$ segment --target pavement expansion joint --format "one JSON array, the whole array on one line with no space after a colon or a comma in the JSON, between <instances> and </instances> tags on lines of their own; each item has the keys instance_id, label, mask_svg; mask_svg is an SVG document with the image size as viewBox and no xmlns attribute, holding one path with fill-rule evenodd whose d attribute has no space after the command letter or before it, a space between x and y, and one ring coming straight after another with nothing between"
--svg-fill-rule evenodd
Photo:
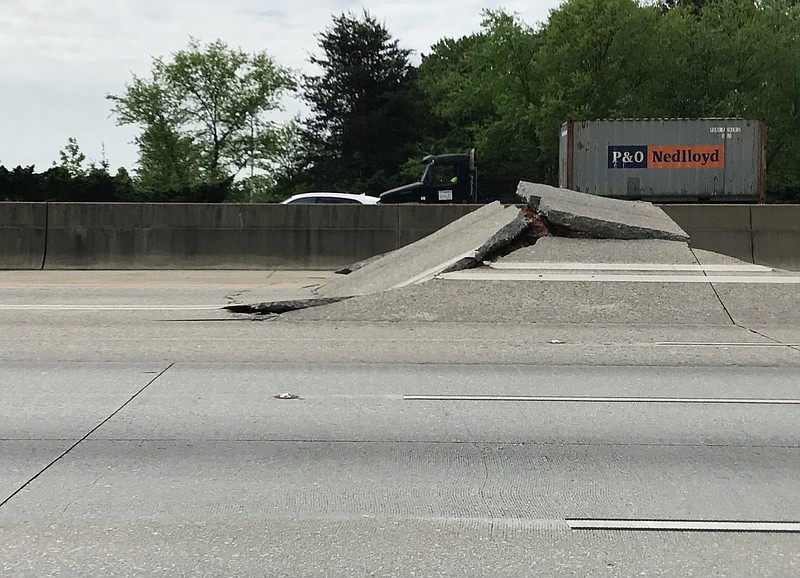
<instances>
[{"instance_id":1,"label":"pavement expansion joint","mask_svg":"<svg viewBox=\"0 0 800 578\"><path fill-rule=\"evenodd\" d=\"M4 506L33 482L41 476L63 458L65 457L79 445L86 440L114 417L146 390L175 365L175 362L169 364L142 387L121 405L63 452L51 461L23 484L14 491L0 503L0 509Z\"/></svg>"}]
</instances>

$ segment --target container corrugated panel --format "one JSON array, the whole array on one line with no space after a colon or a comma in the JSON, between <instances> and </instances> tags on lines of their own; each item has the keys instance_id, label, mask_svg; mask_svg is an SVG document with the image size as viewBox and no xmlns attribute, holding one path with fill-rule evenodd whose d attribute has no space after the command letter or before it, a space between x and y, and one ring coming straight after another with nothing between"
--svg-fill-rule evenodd
<instances>
[{"instance_id":1,"label":"container corrugated panel","mask_svg":"<svg viewBox=\"0 0 800 578\"><path fill-rule=\"evenodd\" d=\"M641 119L570 121L561 126L559 179L561 187L602 196L661 201L763 201L765 194L765 126L763 121L727 118L708 119Z\"/></svg>"}]
</instances>

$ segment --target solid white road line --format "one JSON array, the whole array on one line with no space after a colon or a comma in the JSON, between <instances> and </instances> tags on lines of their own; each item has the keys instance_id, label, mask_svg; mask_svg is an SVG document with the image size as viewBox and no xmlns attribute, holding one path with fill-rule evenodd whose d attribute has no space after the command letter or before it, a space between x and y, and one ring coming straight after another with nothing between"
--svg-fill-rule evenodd
<instances>
[{"instance_id":1,"label":"solid white road line","mask_svg":"<svg viewBox=\"0 0 800 578\"><path fill-rule=\"evenodd\" d=\"M800 399L733 398L688 398L666 397L629 397L569 396L511 396L489 395L404 395L403 399L407 401L480 401L503 402L568 402L591 403L667 403L690 404L738 404L761 405L800 405Z\"/></svg>"},{"instance_id":2,"label":"solid white road line","mask_svg":"<svg viewBox=\"0 0 800 578\"><path fill-rule=\"evenodd\" d=\"M750 264L734 265L670 264L644 263L581 263L559 262L485 262L491 269L532 270L581 270L604 271L662 271L675 272L682 271L705 272L760 272L765 273L774 271L773 269L759 265Z\"/></svg>"},{"instance_id":3,"label":"solid white road line","mask_svg":"<svg viewBox=\"0 0 800 578\"><path fill-rule=\"evenodd\" d=\"M436 278L448 280L495 281L535 281L558 282L624 282L647 283L706 283L729 284L800 284L800 276L777 276L732 275L728 276L718 275L711 276L695 275L655 275L599 274L542 273L515 271L508 272L489 269L473 269L471 270L440 274Z\"/></svg>"},{"instance_id":4,"label":"solid white road line","mask_svg":"<svg viewBox=\"0 0 800 578\"><path fill-rule=\"evenodd\" d=\"M52 311L173 311L177 310L186 311L215 310L220 310L224 307L221 305L140 305L126 304L116 305L104 304L88 305L50 304L14 304L8 305L4 304L0 304L0 310L21 311L37 310Z\"/></svg>"},{"instance_id":5,"label":"solid white road line","mask_svg":"<svg viewBox=\"0 0 800 578\"><path fill-rule=\"evenodd\" d=\"M770 343L723 342L716 343L714 342L656 342L655 346L686 347L769 347L798 347L800 344L796 343L780 343L776 342Z\"/></svg>"},{"instance_id":6,"label":"solid white road line","mask_svg":"<svg viewBox=\"0 0 800 578\"><path fill-rule=\"evenodd\" d=\"M566 522L572 530L627 530L650 531L684 531L707 532L784 532L796 533L800 532L800 523L796 522L729 521L701 521L679 520L633 520L611 519L573 519L567 518Z\"/></svg>"}]
</instances>

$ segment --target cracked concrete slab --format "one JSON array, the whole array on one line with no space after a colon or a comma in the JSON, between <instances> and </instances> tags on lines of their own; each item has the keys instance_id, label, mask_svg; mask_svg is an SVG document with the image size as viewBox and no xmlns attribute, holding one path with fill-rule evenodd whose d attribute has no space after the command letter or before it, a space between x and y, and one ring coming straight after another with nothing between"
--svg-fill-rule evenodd
<instances>
[{"instance_id":1,"label":"cracked concrete slab","mask_svg":"<svg viewBox=\"0 0 800 578\"><path fill-rule=\"evenodd\" d=\"M581 233L591 238L632 240L639 239L658 239L689 242L689 235L684 231L661 209L647 202L610 199L598 196L545 185L521 181L516 194L551 224L574 233Z\"/></svg>"},{"instance_id":2,"label":"cracked concrete slab","mask_svg":"<svg viewBox=\"0 0 800 578\"><path fill-rule=\"evenodd\" d=\"M242 313L264 315L286 313L292 311L322 306L332 304L342 300L345 298L322 298L316 297L305 299L296 299L272 301L249 304L231 304L223 308L234 313Z\"/></svg>"},{"instance_id":3,"label":"cracked concrete slab","mask_svg":"<svg viewBox=\"0 0 800 578\"><path fill-rule=\"evenodd\" d=\"M519 249L500 259L500 263L523 263L527 262L548 263L562 263L566 262L583 263L627 263L680 264L696 264L697 260L685 242L661 240L637 240L579 239L552 237L543 237L537 241L535 245Z\"/></svg>"},{"instance_id":4,"label":"cracked concrete slab","mask_svg":"<svg viewBox=\"0 0 800 578\"><path fill-rule=\"evenodd\" d=\"M506 207L495 201L457 220L436 232L414 243L401 248L341 278L336 279L318 289L317 293L323 297L346 297L376 293L428 280L440 273L475 266L506 246L517 237L528 227L530 220L516 206Z\"/></svg>"}]
</instances>

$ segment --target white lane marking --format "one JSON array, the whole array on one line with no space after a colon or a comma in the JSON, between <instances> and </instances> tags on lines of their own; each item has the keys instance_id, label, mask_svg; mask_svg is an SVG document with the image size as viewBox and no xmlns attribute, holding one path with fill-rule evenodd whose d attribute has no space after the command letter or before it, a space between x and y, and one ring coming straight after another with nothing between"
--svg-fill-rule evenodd
<instances>
[{"instance_id":1,"label":"white lane marking","mask_svg":"<svg viewBox=\"0 0 800 578\"><path fill-rule=\"evenodd\" d=\"M800 523L796 522L735 521L702 521L680 520L654 520L590 519L573 519L567 518L566 522L572 530L627 530L650 531L688 531L711 532L783 532L800 533Z\"/></svg>"},{"instance_id":2,"label":"white lane marking","mask_svg":"<svg viewBox=\"0 0 800 578\"><path fill-rule=\"evenodd\" d=\"M437 275L438 279L453 280L499 281L538 281L561 282L625 282L648 283L706 283L729 284L800 284L800 276L756 276L748 275L737 276L733 275L729 276L717 275L713 276L691 275L665 275L587 274L516 272L504 272L489 269L485 270L472 269L472 270L455 272Z\"/></svg>"},{"instance_id":3,"label":"white lane marking","mask_svg":"<svg viewBox=\"0 0 800 578\"><path fill-rule=\"evenodd\" d=\"M559 262L484 262L493 269L528 270L586 270L609 271L661 271L674 272L678 271L711 272L773 272L775 269L753 264L731 265L670 264L644 263L581 263Z\"/></svg>"},{"instance_id":4,"label":"white lane marking","mask_svg":"<svg viewBox=\"0 0 800 578\"><path fill-rule=\"evenodd\" d=\"M690 404L738 404L761 405L800 405L800 399L733 398L688 398L666 397L635 397L563 396L525 396L459 395L404 395L403 400L408 401L481 401L504 402L568 402L591 403L667 403Z\"/></svg>"},{"instance_id":5,"label":"white lane marking","mask_svg":"<svg viewBox=\"0 0 800 578\"><path fill-rule=\"evenodd\" d=\"M476 251L470 251L459 256L452 258L429 269L392 287L392 289L398 289L408 285L421 283L432 279L442 271L464 259L470 258L474 259L476 255Z\"/></svg>"},{"instance_id":6,"label":"white lane marking","mask_svg":"<svg viewBox=\"0 0 800 578\"><path fill-rule=\"evenodd\" d=\"M219 305L130 305L125 304L117 305L100 304L94 305L43 304L39 305L35 304L26 304L10 305L0 304L0 310L36 310L59 311L172 311L177 310L188 311L211 310L222 310L223 306Z\"/></svg>"},{"instance_id":7,"label":"white lane marking","mask_svg":"<svg viewBox=\"0 0 800 578\"><path fill-rule=\"evenodd\" d=\"M711 342L656 342L655 345L660 346L683 347L689 346L694 347L796 347L800 346L800 343L754 343L732 342L721 342L717 343Z\"/></svg>"}]
</instances>

